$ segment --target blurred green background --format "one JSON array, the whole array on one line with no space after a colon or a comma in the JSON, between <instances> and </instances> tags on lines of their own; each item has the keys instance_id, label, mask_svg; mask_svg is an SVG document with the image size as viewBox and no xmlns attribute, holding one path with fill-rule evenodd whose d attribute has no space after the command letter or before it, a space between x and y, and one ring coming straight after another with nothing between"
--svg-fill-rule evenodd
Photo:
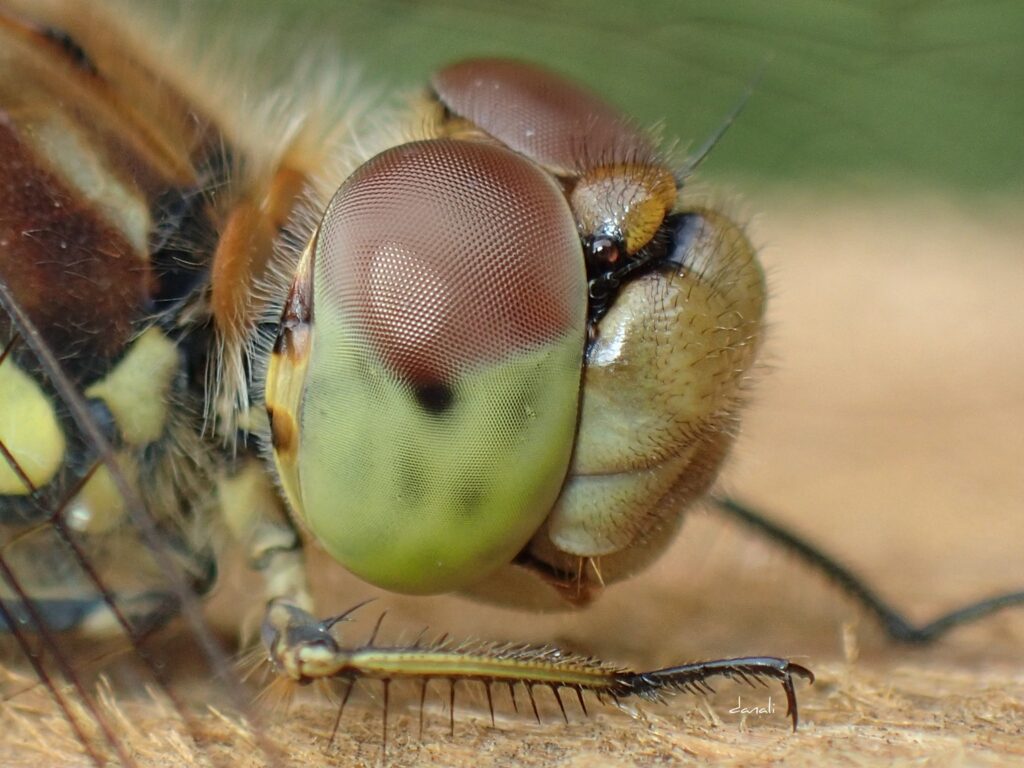
<instances>
[{"instance_id":1,"label":"blurred green background","mask_svg":"<svg viewBox=\"0 0 1024 768\"><path fill-rule=\"evenodd\" d=\"M584 81L646 123L664 121L667 135L696 148L721 122L763 66L766 72L743 116L706 163L701 175L755 185L824 186L871 194L920 188L970 196L986 192L1015 195L1024 192L1024 2L1017 0L661 0L641 3L522 0L518 3L397 0L208 0L188 7L210 15L208 29L245 43L272 34L282 52L300 51L311 38L328 38L365 69L368 77L389 86L417 84L442 63L471 54L511 55L544 62Z\"/></svg>"}]
</instances>

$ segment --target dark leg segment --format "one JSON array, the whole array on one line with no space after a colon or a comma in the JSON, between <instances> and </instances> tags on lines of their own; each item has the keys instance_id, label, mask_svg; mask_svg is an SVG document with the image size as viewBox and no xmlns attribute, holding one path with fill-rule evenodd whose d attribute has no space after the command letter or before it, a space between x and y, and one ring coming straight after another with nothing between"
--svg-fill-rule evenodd
<instances>
[{"instance_id":1,"label":"dark leg segment","mask_svg":"<svg viewBox=\"0 0 1024 768\"><path fill-rule=\"evenodd\" d=\"M717 508L776 543L822 573L876 617L890 637L899 641L914 644L925 644L933 641L955 627L968 624L1010 606L1024 606L1024 591L1011 592L975 602L943 615L921 626L915 626L870 588L862 578L844 566L833 557L791 531L772 521L763 514L731 498L712 496L710 500Z\"/></svg>"}]
</instances>

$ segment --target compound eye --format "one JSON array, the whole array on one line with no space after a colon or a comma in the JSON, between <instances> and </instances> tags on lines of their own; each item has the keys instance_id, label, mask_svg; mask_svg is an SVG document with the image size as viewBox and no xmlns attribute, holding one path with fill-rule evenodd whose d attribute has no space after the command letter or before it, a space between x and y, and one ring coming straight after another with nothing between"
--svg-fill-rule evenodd
<instances>
[{"instance_id":1,"label":"compound eye","mask_svg":"<svg viewBox=\"0 0 1024 768\"><path fill-rule=\"evenodd\" d=\"M313 244L310 349L297 414L297 452L292 470L277 457L293 505L311 532L336 559L365 580L395 591L417 593L448 591L470 584L513 559L550 511L564 478L574 438L586 319L586 276L576 225L562 191L546 173L506 148L471 142L437 140L407 144L382 153L358 169L331 201Z\"/></svg>"},{"instance_id":2,"label":"compound eye","mask_svg":"<svg viewBox=\"0 0 1024 768\"><path fill-rule=\"evenodd\" d=\"M440 100L454 113L470 121L508 146L561 175L579 175L593 167L636 161L645 162L655 157L654 147L643 132L620 111L578 84L538 66L510 59L469 59L446 67L432 77L432 85Z\"/></svg>"},{"instance_id":3,"label":"compound eye","mask_svg":"<svg viewBox=\"0 0 1024 768\"><path fill-rule=\"evenodd\" d=\"M569 197L580 234L584 237L618 234L627 253L634 256L651 241L676 202L677 186L674 175L659 156L646 134L629 118L581 86L543 68L518 61L502 59L471 59L445 67L432 78L433 89L446 109L567 180L571 192Z\"/></svg>"}]
</instances>

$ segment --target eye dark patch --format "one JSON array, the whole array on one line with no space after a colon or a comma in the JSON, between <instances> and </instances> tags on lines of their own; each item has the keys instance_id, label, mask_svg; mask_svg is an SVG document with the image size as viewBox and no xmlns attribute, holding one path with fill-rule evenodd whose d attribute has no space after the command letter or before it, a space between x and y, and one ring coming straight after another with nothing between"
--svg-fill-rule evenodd
<instances>
[{"instance_id":1,"label":"eye dark patch","mask_svg":"<svg viewBox=\"0 0 1024 768\"><path fill-rule=\"evenodd\" d=\"M454 392L452 388L441 382L430 382L414 385L413 392L415 399L423 409L433 414L442 414L450 408L454 400Z\"/></svg>"}]
</instances>

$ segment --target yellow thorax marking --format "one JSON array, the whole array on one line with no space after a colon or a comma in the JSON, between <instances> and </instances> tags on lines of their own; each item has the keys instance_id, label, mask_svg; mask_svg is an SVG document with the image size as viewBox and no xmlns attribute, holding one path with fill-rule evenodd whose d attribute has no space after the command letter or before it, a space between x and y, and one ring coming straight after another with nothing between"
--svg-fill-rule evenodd
<instances>
[{"instance_id":1,"label":"yellow thorax marking","mask_svg":"<svg viewBox=\"0 0 1024 768\"><path fill-rule=\"evenodd\" d=\"M17 466L17 470L6 457L0 459L0 495L26 495L49 482L62 465L66 443L52 403L37 382L8 358L0 366L0 442Z\"/></svg>"},{"instance_id":2,"label":"yellow thorax marking","mask_svg":"<svg viewBox=\"0 0 1024 768\"><path fill-rule=\"evenodd\" d=\"M117 366L103 379L89 387L84 393L89 397L102 399L110 410L125 441L131 445L144 446L156 441L162 435L167 420L169 404L167 400L172 380L179 368L179 355L175 344L156 328L150 328L137 339Z\"/></svg>"}]
</instances>

